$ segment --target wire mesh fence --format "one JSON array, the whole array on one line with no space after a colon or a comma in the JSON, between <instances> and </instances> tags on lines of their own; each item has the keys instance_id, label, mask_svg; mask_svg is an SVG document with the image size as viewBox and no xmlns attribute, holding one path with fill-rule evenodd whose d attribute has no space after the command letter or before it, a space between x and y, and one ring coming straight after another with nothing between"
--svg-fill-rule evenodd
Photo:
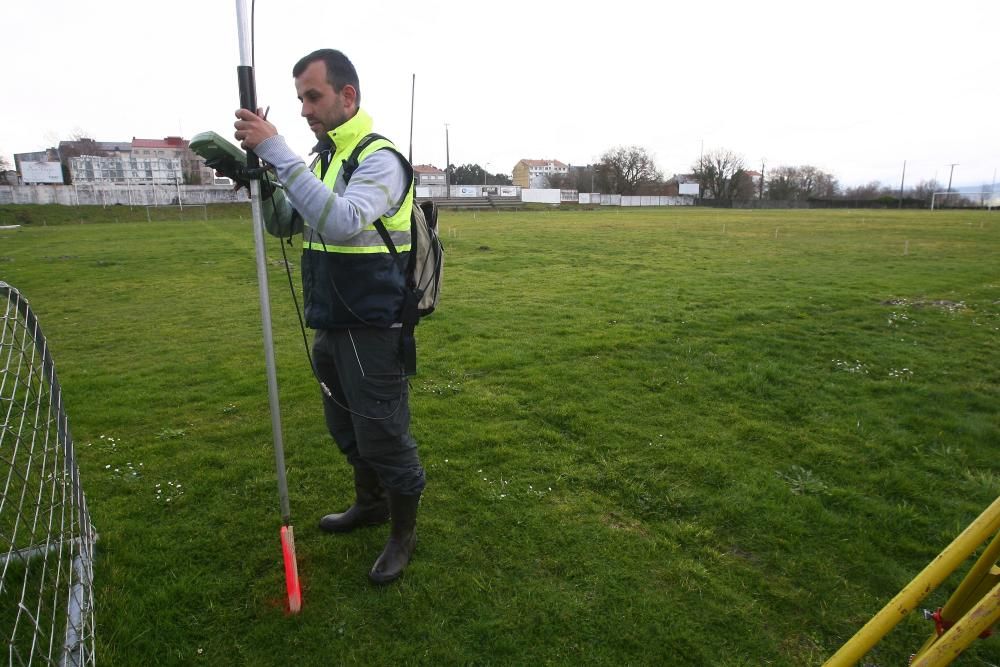
<instances>
[{"instance_id":1,"label":"wire mesh fence","mask_svg":"<svg viewBox=\"0 0 1000 667\"><path fill-rule=\"evenodd\" d=\"M96 536L91 524L75 458L73 443L54 364L45 339L26 299L11 285L0 281L0 492L0 630L6 642L10 665L44 665L77 666L94 664L94 625L92 580L93 548Z\"/></svg>"}]
</instances>

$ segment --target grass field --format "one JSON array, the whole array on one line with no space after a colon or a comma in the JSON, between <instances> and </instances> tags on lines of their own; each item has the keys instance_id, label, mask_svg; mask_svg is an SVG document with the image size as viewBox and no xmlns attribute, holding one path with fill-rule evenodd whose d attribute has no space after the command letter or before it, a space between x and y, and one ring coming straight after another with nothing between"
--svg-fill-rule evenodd
<instances>
[{"instance_id":1,"label":"grass field","mask_svg":"<svg viewBox=\"0 0 1000 667\"><path fill-rule=\"evenodd\" d=\"M1000 212L638 210L442 213L446 266L441 310L419 326L419 373L412 381L413 428L428 473L415 559L398 585L374 590L365 575L386 539L382 527L333 538L314 527L321 514L344 509L352 491L346 466L324 431L318 389L311 380L278 244L269 239L270 283L291 503L305 600L300 616L285 614L278 509L248 207L209 212L209 220L153 222L99 209L0 207L0 224L26 223L0 235L0 276L28 297L49 340L63 386L98 541L95 590L99 664L314 665L344 664L607 665L820 665L1000 493ZM914 613L865 659L868 665L902 665L933 628ZM956 665L1000 664L1000 637L976 643ZM936 609L959 579L955 576L921 606Z\"/></svg>"}]
</instances>

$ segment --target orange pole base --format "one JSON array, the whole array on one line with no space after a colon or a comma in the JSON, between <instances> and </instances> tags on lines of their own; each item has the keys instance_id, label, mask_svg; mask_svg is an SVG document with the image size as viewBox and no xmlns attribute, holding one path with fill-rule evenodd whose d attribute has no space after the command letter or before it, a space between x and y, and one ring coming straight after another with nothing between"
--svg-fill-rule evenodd
<instances>
[{"instance_id":1,"label":"orange pole base","mask_svg":"<svg viewBox=\"0 0 1000 667\"><path fill-rule=\"evenodd\" d=\"M286 579L286 586L289 609L290 613L298 613L301 609L301 589L298 575L293 530L292 525L282 526L280 532Z\"/></svg>"}]
</instances>

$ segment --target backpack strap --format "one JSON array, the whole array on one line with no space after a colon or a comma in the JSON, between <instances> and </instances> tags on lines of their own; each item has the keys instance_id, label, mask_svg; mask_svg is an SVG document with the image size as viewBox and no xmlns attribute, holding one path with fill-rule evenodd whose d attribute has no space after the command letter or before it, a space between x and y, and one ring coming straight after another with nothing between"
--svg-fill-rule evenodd
<instances>
[{"instance_id":1,"label":"backpack strap","mask_svg":"<svg viewBox=\"0 0 1000 667\"><path fill-rule=\"evenodd\" d=\"M359 165L359 159L362 152L372 143L377 140L382 139L388 141L386 137L376 133L370 133L361 139L348 158L343 164L341 169L346 183L348 183L352 175Z\"/></svg>"},{"instance_id":2,"label":"backpack strap","mask_svg":"<svg viewBox=\"0 0 1000 667\"><path fill-rule=\"evenodd\" d=\"M415 285L410 284L407 267L397 250L380 216L373 224L402 272L407 288L405 292L401 316L402 328L400 342L400 352L405 376L413 376L416 372L416 349L414 333L415 326L419 321L419 303L422 293L415 289ZM380 139L389 140L376 133L370 133L362 139L342 166L345 183L349 183L351 177L358 166L361 153L373 142ZM399 159L409 177L408 182L413 183L413 172L412 167L403 155L393 148L391 150ZM411 233L411 255L415 257L416 245L416 238ZM409 185L403 193L403 199L399 202L400 207L409 193Z\"/></svg>"},{"instance_id":3,"label":"backpack strap","mask_svg":"<svg viewBox=\"0 0 1000 667\"><path fill-rule=\"evenodd\" d=\"M359 165L359 158L363 151L376 140L389 140L382 135L375 133L369 133L359 142L341 168L345 179L345 184L349 182L354 172ZM391 238L381 218L372 223L392 255L397 261L405 276L407 271ZM396 149L390 149L400 160L404 167L404 171L409 175L409 180L412 184L413 176L412 166ZM400 207L409 192L408 187L403 194L403 200L399 203ZM411 245L416 242L411 238Z\"/></svg>"}]
</instances>

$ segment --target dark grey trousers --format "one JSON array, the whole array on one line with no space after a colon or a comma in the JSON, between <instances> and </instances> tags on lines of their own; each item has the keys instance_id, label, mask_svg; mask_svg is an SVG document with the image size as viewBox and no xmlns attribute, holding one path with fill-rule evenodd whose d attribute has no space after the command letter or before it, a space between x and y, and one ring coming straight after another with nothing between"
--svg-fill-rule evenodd
<instances>
[{"instance_id":1,"label":"dark grey trousers","mask_svg":"<svg viewBox=\"0 0 1000 667\"><path fill-rule=\"evenodd\" d=\"M324 413L329 432L352 466L372 468L388 491L406 495L419 495L425 487L425 474L417 453L417 445L409 431L408 383L403 371L399 349L400 329L347 328L316 331L313 346L313 360L320 379L329 389L334 399L323 396Z\"/></svg>"}]
</instances>

